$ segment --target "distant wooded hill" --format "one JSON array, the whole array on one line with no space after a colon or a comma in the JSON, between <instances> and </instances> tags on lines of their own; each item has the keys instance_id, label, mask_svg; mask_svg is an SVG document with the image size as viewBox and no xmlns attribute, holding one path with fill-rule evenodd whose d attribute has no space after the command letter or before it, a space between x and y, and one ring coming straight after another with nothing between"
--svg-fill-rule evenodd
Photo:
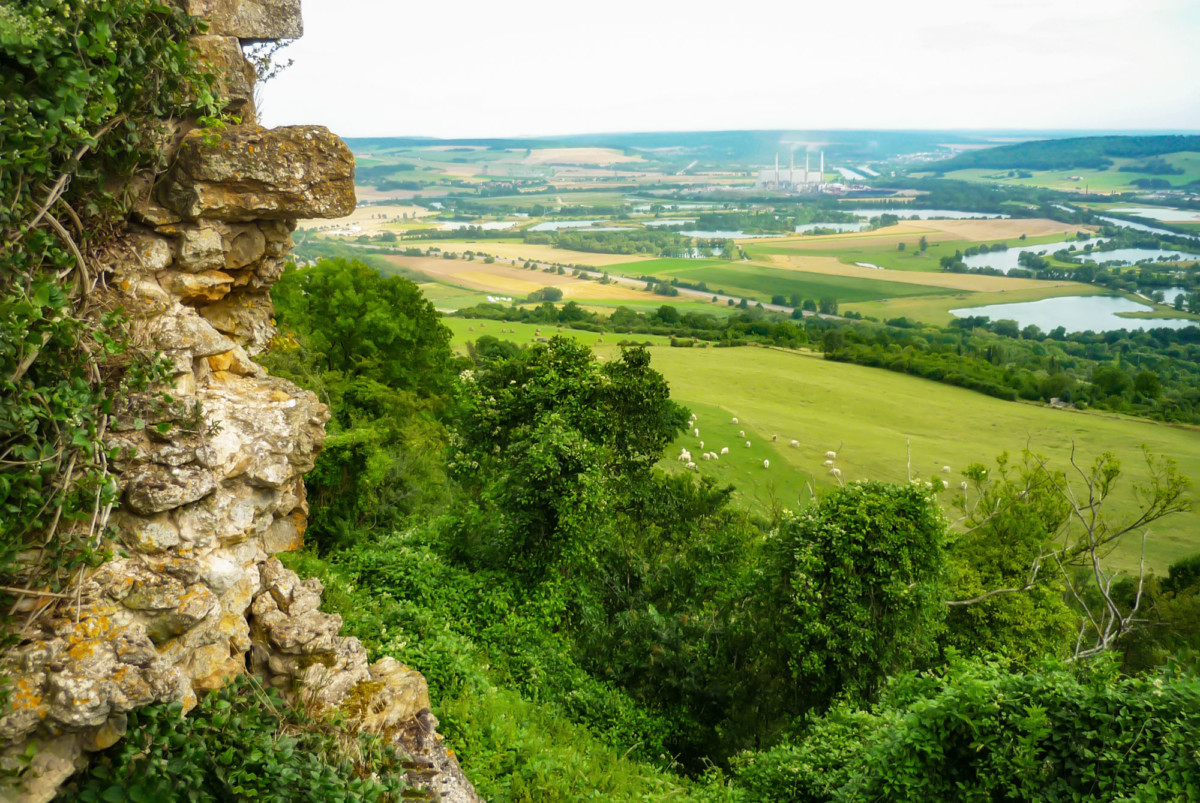
<instances>
[{"instance_id":1,"label":"distant wooded hill","mask_svg":"<svg viewBox=\"0 0 1200 803\"><path fill-rule=\"evenodd\" d=\"M1033 141L965 152L935 165L939 168L947 171L972 168L1048 170L1095 169L1111 166L1114 158L1130 158L1151 157L1184 151L1200 151L1200 136L1169 135L1165 136L1103 136Z\"/></svg>"}]
</instances>

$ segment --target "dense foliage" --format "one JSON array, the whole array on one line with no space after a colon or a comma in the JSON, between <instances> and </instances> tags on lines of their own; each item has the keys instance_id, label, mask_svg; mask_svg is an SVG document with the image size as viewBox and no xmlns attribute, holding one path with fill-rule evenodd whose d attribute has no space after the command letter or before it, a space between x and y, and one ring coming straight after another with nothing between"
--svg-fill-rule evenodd
<instances>
[{"instance_id":1,"label":"dense foliage","mask_svg":"<svg viewBox=\"0 0 1200 803\"><path fill-rule=\"evenodd\" d=\"M1083 720L1100 703L1146 712L1157 666L1197 645L1200 633L1189 621L1200 585L1190 562L1145 585L1140 610L1128 590L1100 575L1101 592L1072 574L1091 554L1082 535L1065 536L1064 479L1027 454L1024 464L968 469L972 504L963 510L961 528L950 530L928 484L854 483L819 496L810 507L760 520L729 505L731 491L653 467L687 419L639 347L606 362L564 336L524 348L486 335L470 345L467 370L437 361L435 384L394 372L392 380L426 395L447 431L442 500L343 518L337 538L318 542L325 554L296 556L292 564L325 579L328 604L375 655L392 655L427 674L445 734L486 796L497 799L573 800L590 795L623 799L764 800L888 799L892 781L907 799L924 771L952 774L965 796L991 794L1042 744L1068 740L1048 779L1072 789L1110 765L1084 762L1108 740L1132 749L1130 773L1113 776L1114 788L1132 795L1148 766L1177 767L1173 745L1189 738L1191 722L1163 723L1159 752L1136 738L1140 722L1120 718L1078 740L1066 719L1037 724L1023 706L1055 701ZM373 337L351 337L334 363L321 349L284 347L272 357L315 391L337 386L350 365L383 384L372 362L383 353ZM1087 635L1088 642L1129 649L1126 668L1148 673L1146 680L1121 681L1109 665L1037 668L1042 658L1071 656L1080 620L1110 603L1122 613L1118 627ZM277 294L294 343L321 342L307 331L344 325L306 314L296 291L312 270L329 282L374 282L358 265L338 264L294 271ZM545 303L524 314L572 324L682 325L684 316L620 314L603 321L576 306ZM1121 470L1105 456L1088 475L1102 528L1090 532L1101 548L1123 531L1099 508ZM1147 509L1156 517L1178 507L1184 487L1168 465L1147 486ZM354 411L335 434L352 440L391 414L332 392L329 399ZM749 313L729 326L787 327L797 333L840 333L844 323L771 321ZM1032 564L1056 548L1068 577L1046 571L1024 588ZM314 520L342 503L331 495L313 495ZM961 742L969 737L975 720L999 734L991 742ZM403 459L382 449L374 451L381 466ZM1004 654L1001 664L976 660L988 652ZM1014 593L970 600L1009 585ZM342 476L352 479L360 469L346 463ZM893 779L882 771L891 763L902 770ZM960 799L940 790L929 799Z\"/></svg>"},{"instance_id":2,"label":"dense foliage","mask_svg":"<svg viewBox=\"0 0 1200 803\"><path fill-rule=\"evenodd\" d=\"M398 803L407 798L403 756L383 744L381 738L350 733L335 719L316 718L284 702L276 690L259 686L253 679L241 678L223 689L203 697L196 710L184 717L179 703L152 706L130 713L127 738L95 757L87 771L61 788L56 800L83 803L181 801L205 803L252 800L276 803Z\"/></svg>"},{"instance_id":3,"label":"dense foliage","mask_svg":"<svg viewBox=\"0 0 1200 803\"><path fill-rule=\"evenodd\" d=\"M0 587L58 587L77 567L96 560L117 488L108 477L102 440L104 415L121 382L142 387L157 369L150 360L126 354L119 313L104 313L92 297L98 276L92 258L127 209L130 177L162 167L157 141L164 120L187 113L211 113L216 103L209 90L212 78L199 75L184 35L194 23L180 11L149 0L19 0L0 6L0 199L0 495ZM7 590L0 595L7 611L12 601Z\"/></svg>"}]
</instances>

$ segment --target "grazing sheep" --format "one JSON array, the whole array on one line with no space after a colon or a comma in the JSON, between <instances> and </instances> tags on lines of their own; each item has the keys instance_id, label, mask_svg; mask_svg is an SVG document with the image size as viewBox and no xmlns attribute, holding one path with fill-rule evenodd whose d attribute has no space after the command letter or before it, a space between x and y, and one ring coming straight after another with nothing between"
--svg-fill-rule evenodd
<instances>
[{"instance_id":1,"label":"grazing sheep","mask_svg":"<svg viewBox=\"0 0 1200 803\"><path fill-rule=\"evenodd\" d=\"M769 469L770 465L770 463L769 459L764 459L763 461L763 465L764 469Z\"/></svg>"},{"instance_id":2,"label":"grazing sheep","mask_svg":"<svg viewBox=\"0 0 1200 803\"><path fill-rule=\"evenodd\" d=\"M745 434L744 430L739 430L739 437L745 438Z\"/></svg>"},{"instance_id":3,"label":"grazing sheep","mask_svg":"<svg viewBox=\"0 0 1200 803\"><path fill-rule=\"evenodd\" d=\"M719 455L715 452L711 453L713 461L714 460L719 460Z\"/></svg>"},{"instance_id":4,"label":"grazing sheep","mask_svg":"<svg viewBox=\"0 0 1200 803\"><path fill-rule=\"evenodd\" d=\"M731 423L736 424L740 423L737 417L733 417L731 420Z\"/></svg>"},{"instance_id":5,"label":"grazing sheep","mask_svg":"<svg viewBox=\"0 0 1200 803\"><path fill-rule=\"evenodd\" d=\"M773 435L772 438L772 442L776 442L778 441L778 437L777 435Z\"/></svg>"},{"instance_id":6,"label":"grazing sheep","mask_svg":"<svg viewBox=\"0 0 1200 803\"><path fill-rule=\"evenodd\" d=\"M829 473L833 475L836 478L840 479L842 474L841 470L835 467L836 468L831 468Z\"/></svg>"},{"instance_id":7,"label":"grazing sheep","mask_svg":"<svg viewBox=\"0 0 1200 803\"><path fill-rule=\"evenodd\" d=\"M678 459L685 462L691 460L691 455L689 451L685 449L682 449Z\"/></svg>"},{"instance_id":8,"label":"grazing sheep","mask_svg":"<svg viewBox=\"0 0 1200 803\"><path fill-rule=\"evenodd\" d=\"M745 447L748 448L752 447L751 446L751 443L748 439L745 443Z\"/></svg>"},{"instance_id":9,"label":"grazing sheep","mask_svg":"<svg viewBox=\"0 0 1200 803\"><path fill-rule=\"evenodd\" d=\"M703 449L704 447L704 441L700 441L699 443L699 447Z\"/></svg>"},{"instance_id":10,"label":"grazing sheep","mask_svg":"<svg viewBox=\"0 0 1200 803\"><path fill-rule=\"evenodd\" d=\"M792 447L797 448L799 447L799 442L793 438L790 443L791 448Z\"/></svg>"},{"instance_id":11,"label":"grazing sheep","mask_svg":"<svg viewBox=\"0 0 1200 803\"><path fill-rule=\"evenodd\" d=\"M706 461L712 460L711 459L710 454L706 452L702 454L702 459Z\"/></svg>"},{"instance_id":12,"label":"grazing sheep","mask_svg":"<svg viewBox=\"0 0 1200 803\"><path fill-rule=\"evenodd\" d=\"M722 447L721 451L720 452L721 455L727 455L729 451L728 447Z\"/></svg>"},{"instance_id":13,"label":"grazing sheep","mask_svg":"<svg viewBox=\"0 0 1200 803\"><path fill-rule=\"evenodd\" d=\"M694 462L689 461L686 465L686 468L691 469L696 469L698 465Z\"/></svg>"},{"instance_id":14,"label":"grazing sheep","mask_svg":"<svg viewBox=\"0 0 1200 803\"><path fill-rule=\"evenodd\" d=\"M947 474L951 473L951 468L948 466L943 465L941 469L941 473Z\"/></svg>"},{"instance_id":15,"label":"grazing sheep","mask_svg":"<svg viewBox=\"0 0 1200 803\"><path fill-rule=\"evenodd\" d=\"M700 432L698 428L695 428L693 431L695 437L699 437Z\"/></svg>"},{"instance_id":16,"label":"grazing sheep","mask_svg":"<svg viewBox=\"0 0 1200 803\"><path fill-rule=\"evenodd\" d=\"M832 468L834 465L834 461L830 459L828 459L824 461L824 466L828 468Z\"/></svg>"},{"instance_id":17,"label":"grazing sheep","mask_svg":"<svg viewBox=\"0 0 1200 803\"><path fill-rule=\"evenodd\" d=\"M968 488L968 484L965 480L960 483L960 489L965 492Z\"/></svg>"},{"instance_id":18,"label":"grazing sheep","mask_svg":"<svg viewBox=\"0 0 1200 803\"><path fill-rule=\"evenodd\" d=\"M836 452L832 451L828 451L824 454L826 458L835 460L837 456Z\"/></svg>"},{"instance_id":19,"label":"grazing sheep","mask_svg":"<svg viewBox=\"0 0 1200 803\"><path fill-rule=\"evenodd\" d=\"M944 480L941 481L943 490L948 489L949 485L948 481Z\"/></svg>"}]
</instances>

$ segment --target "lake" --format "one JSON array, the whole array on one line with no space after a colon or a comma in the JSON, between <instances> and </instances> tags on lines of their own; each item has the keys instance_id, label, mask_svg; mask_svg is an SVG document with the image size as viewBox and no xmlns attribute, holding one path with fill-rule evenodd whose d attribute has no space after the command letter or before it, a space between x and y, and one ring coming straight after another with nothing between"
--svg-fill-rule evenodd
<instances>
[{"instance_id":1,"label":"lake","mask_svg":"<svg viewBox=\"0 0 1200 803\"><path fill-rule=\"evenodd\" d=\"M795 228L796 233L805 233L820 229L824 230L842 232L855 232L862 231L871 224L865 222L847 223L812 223L800 225Z\"/></svg>"},{"instance_id":2,"label":"lake","mask_svg":"<svg viewBox=\"0 0 1200 803\"><path fill-rule=\"evenodd\" d=\"M924 220L942 218L940 219L1009 218L1006 214L975 212L966 212L955 210L906 208L858 208L843 211L848 211L860 217L875 217L885 214L895 215L903 219L910 219L914 217Z\"/></svg>"},{"instance_id":3,"label":"lake","mask_svg":"<svg viewBox=\"0 0 1200 803\"><path fill-rule=\"evenodd\" d=\"M1048 256L1055 252L1073 246L1080 250L1088 243L1098 244L1105 241L1105 238L1094 238L1084 241L1063 241L1038 245L1015 247L1011 247L1006 251L991 252L964 257L963 261L968 267L975 268L991 267L1007 273L1011 270L1019 267L1019 253L1026 252Z\"/></svg>"},{"instance_id":4,"label":"lake","mask_svg":"<svg viewBox=\"0 0 1200 803\"><path fill-rule=\"evenodd\" d=\"M1200 223L1200 211L1174 208L1116 208L1109 211L1125 214L1166 222L1177 222Z\"/></svg>"},{"instance_id":5,"label":"lake","mask_svg":"<svg viewBox=\"0 0 1200 803\"><path fill-rule=\"evenodd\" d=\"M1046 333L1062 325L1068 333L1090 330L1098 332L1125 329L1171 328L1178 329L1196 325L1200 322L1186 319L1139 319L1121 318L1115 313L1124 312L1152 311L1152 307L1123 297L1098 295L1094 296L1066 296L1037 301L983 306L949 310L955 317L986 316L994 320L1015 320L1021 328L1033 324Z\"/></svg>"},{"instance_id":6,"label":"lake","mask_svg":"<svg viewBox=\"0 0 1200 803\"><path fill-rule=\"evenodd\" d=\"M516 221L492 221L482 222L460 221L444 221L439 224L438 228L441 230L457 230L475 227L484 230L502 230L511 228L516 225Z\"/></svg>"},{"instance_id":7,"label":"lake","mask_svg":"<svg viewBox=\"0 0 1200 803\"><path fill-rule=\"evenodd\" d=\"M677 219L655 220L643 221L643 225L648 226L673 226L684 225L696 222L696 218L688 218L684 219Z\"/></svg>"},{"instance_id":8,"label":"lake","mask_svg":"<svg viewBox=\"0 0 1200 803\"><path fill-rule=\"evenodd\" d=\"M720 231L686 230L678 233L686 236L707 239L745 239L768 238L784 236L780 234L748 234L742 231Z\"/></svg>"},{"instance_id":9,"label":"lake","mask_svg":"<svg viewBox=\"0 0 1200 803\"><path fill-rule=\"evenodd\" d=\"M1115 262L1121 265L1132 265L1144 260L1149 260L1154 262L1171 261L1187 261L1200 260L1200 255L1190 254L1176 250L1153 249L1147 248L1122 248L1109 251L1095 251L1089 254L1080 254L1072 257L1076 261L1092 260L1099 264Z\"/></svg>"},{"instance_id":10,"label":"lake","mask_svg":"<svg viewBox=\"0 0 1200 803\"><path fill-rule=\"evenodd\" d=\"M1191 236L1177 233L1162 228L1105 216L1097 215L1098 219L1119 227L1123 227L1146 232L1167 235L1200 241L1200 237Z\"/></svg>"},{"instance_id":11,"label":"lake","mask_svg":"<svg viewBox=\"0 0 1200 803\"><path fill-rule=\"evenodd\" d=\"M547 221L537 224L529 229L531 231L556 231L561 229L574 228L582 228L591 226L599 221L591 220L565 220L561 221Z\"/></svg>"}]
</instances>

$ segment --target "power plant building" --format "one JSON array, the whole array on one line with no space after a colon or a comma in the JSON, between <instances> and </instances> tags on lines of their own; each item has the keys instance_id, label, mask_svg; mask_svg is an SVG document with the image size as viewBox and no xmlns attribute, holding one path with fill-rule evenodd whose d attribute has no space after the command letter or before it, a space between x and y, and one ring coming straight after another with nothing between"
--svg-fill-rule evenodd
<instances>
[{"instance_id":1,"label":"power plant building","mask_svg":"<svg viewBox=\"0 0 1200 803\"><path fill-rule=\"evenodd\" d=\"M775 167L759 170L756 188L797 192L812 192L820 190L824 184L823 178L824 170L824 155L822 150L820 154L819 170L813 172L810 168L810 156L806 151L804 168L798 170L795 166L794 151L791 155L788 168L780 169L778 153L775 157Z\"/></svg>"}]
</instances>

